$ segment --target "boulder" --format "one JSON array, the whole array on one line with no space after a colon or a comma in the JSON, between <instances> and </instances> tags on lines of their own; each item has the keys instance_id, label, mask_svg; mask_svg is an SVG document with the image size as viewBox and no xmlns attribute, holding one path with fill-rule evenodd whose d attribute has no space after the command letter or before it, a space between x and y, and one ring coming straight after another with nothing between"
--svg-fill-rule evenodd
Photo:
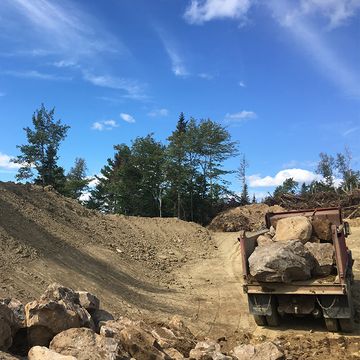
<instances>
[{"instance_id":1,"label":"boulder","mask_svg":"<svg viewBox=\"0 0 360 360\"><path fill-rule=\"evenodd\" d=\"M72 356L62 355L54 351L49 349L46 347L38 346L36 346L31 348L28 354L28 359L31 360L77 360L76 358Z\"/></svg>"},{"instance_id":2,"label":"boulder","mask_svg":"<svg viewBox=\"0 0 360 360\"><path fill-rule=\"evenodd\" d=\"M22 328L26 327L25 314L24 305L18 300L14 298L6 298L4 299L0 299L0 304L4 304L5 305L13 312L15 321L16 321L18 328Z\"/></svg>"},{"instance_id":3,"label":"boulder","mask_svg":"<svg viewBox=\"0 0 360 360\"><path fill-rule=\"evenodd\" d=\"M71 289L63 287L57 284L51 284L40 298L40 299L26 304L25 308L26 324L28 329L30 345L33 346L37 345L48 346L49 342L53 336L69 328L88 327L93 329L94 325L90 315L87 310L80 306L77 294Z\"/></svg>"},{"instance_id":4,"label":"boulder","mask_svg":"<svg viewBox=\"0 0 360 360\"><path fill-rule=\"evenodd\" d=\"M78 291L76 292L79 300L80 305L87 310L91 310L95 309L95 310L99 309L100 304L100 300L94 295L86 291Z\"/></svg>"},{"instance_id":5,"label":"boulder","mask_svg":"<svg viewBox=\"0 0 360 360\"><path fill-rule=\"evenodd\" d=\"M331 227L332 223L327 219L323 218L325 219L314 218L312 221L313 234L318 238L324 241L331 242L332 242L332 234Z\"/></svg>"},{"instance_id":6,"label":"boulder","mask_svg":"<svg viewBox=\"0 0 360 360\"><path fill-rule=\"evenodd\" d=\"M4 350L5 351L11 347L13 340L13 336L14 336L17 329L17 325L13 312L9 309L7 305L4 304L0 304L0 350Z\"/></svg>"},{"instance_id":7,"label":"boulder","mask_svg":"<svg viewBox=\"0 0 360 360\"><path fill-rule=\"evenodd\" d=\"M225 360L230 359L232 358L226 356L221 353L221 349L220 345L216 342L212 340L205 340L207 341L202 341L197 343L194 349L191 350L189 356L190 359L201 360Z\"/></svg>"},{"instance_id":8,"label":"boulder","mask_svg":"<svg viewBox=\"0 0 360 360\"><path fill-rule=\"evenodd\" d=\"M280 219L277 221L275 239L276 237L276 241L280 241L299 240L305 244L310 238L312 234L312 225L310 221L307 217L303 216L295 216L293 217L289 217Z\"/></svg>"},{"instance_id":9,"label":"boulder","mask_svg":"<svg viewBox=\"0 0 360 360\"><path fill-rule=\"evenodd\" d=\"M298 240L288 241L275 242L266 246L257 246L254 252L250 255L249 260L250 273L257 281L264 282L290 282L296 280L305 280L311 278L311 272L314 267L314 258L302 242Z\"/></svg>"},{"instance_id":10,"label":"boulder","mask_svg":"<svg viewBox=\"0 0 360 360\"><path fill-rule=\"evenodd\" d=\"M273 243L273 241L271 237L269 236L263 235L259 235L257 239L257 245L260 246L266 246L272 243Z\"/></svg>"},{"instance_id":11,"label":"boulder","mask_svg":"<svg viewBox=\"0 0 360 360\"><path fill-rule=\"evenodd\" d=\"M127 356L117 341L111 338L105 338L97 334L93 330L86 328L72 328L64 331L56 335L52 340L50 344L50 349L60 354L74 357L78 360L85 360L120 359Z\"/></svg>"},{"instance_id":12,"label":"boulder","mask_svg":"<svg viewBox=\"0 0 360 360\"><path fill-rule=\"evenodd\" d=\"M316 276L327 276L331 274L334 265L335 253L333 245L330 243L309 243L311 242L305 244L305 246L310 252L313 256L315 260L315 265L312 273Z\"/></svg>"},{"instance_id":13,"label":"boulder","mask_svg":"<svg viewBox=\"0 0 360 360\"><path fill-rule=\"evenodd\" d=\"M270 342L265 342L259 344L253 345L249 344L245 345L240 345L234 348L231 353L236 359L241 360L280 360L284 359L284 355L277 347L274 343Z\"/></svg>"},{"instance_id":14,"label":"boulder","mask_svg":"<svg viewBox=\"0 0 360 360\"><path fill-rule=\"evenodd\" d=\"M89 312L93 321L95 328L95 330L98 334L100 331L101 325L102 325L106 322L112 320L114 320L114 318L112 314L105 310L99 309L89 309Z\"/></svg>"}]
</instances>

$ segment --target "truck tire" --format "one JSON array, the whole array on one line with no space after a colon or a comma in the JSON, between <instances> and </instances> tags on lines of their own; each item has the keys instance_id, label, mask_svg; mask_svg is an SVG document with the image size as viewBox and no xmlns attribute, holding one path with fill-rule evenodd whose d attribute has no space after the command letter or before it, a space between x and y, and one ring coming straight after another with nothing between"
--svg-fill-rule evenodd
<instances>
[{"instance_id":1,"label":"truck tire","mask_svg":"<svg viewBox=\"0 0 360 360\"><path fill-rule=\"evenodd\" d=\"M253 315L255 323L259 326L265 326L267 325L266 318L265 316L261 315Z\"/></svg>"},{"instance_id":2,"label":"truck tire","mask_svg":"<svg viewBox=\"0 0 360 360\"><path fill-rule=\"evenodd\" d=\"M347 333L351 333L354 329L354 324L352 320L353 319L338 319L341 331Z\"/></svg>"},{"instance_id":3,"label":"truck tire","mask_svg":"<svg viewBox=\"0 0 360 360\"><path fill-rule=\"evenodd\" d=\"M280 323L280 319L277 311L275 309L270 316L266 316L266 320L269 327L277 327Z\"/></svg>"},{"instance_id":4,"label":"truck tire","mask_svg":"<svg viewBox=\"0 0 360 360\"><path fill-rule=\"evenodd\" d=\"M326 327L328 331L334 332L338 332L339 330L339 326L338 319L334 318L324 318Z\"/></svg>"}]
</instances>

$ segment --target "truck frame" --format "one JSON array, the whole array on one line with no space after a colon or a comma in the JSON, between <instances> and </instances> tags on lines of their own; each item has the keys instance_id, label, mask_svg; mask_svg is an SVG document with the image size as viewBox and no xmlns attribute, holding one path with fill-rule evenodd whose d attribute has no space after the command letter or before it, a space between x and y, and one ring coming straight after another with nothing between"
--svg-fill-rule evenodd
<instances>
[{"instance_id":1,"label":"truck frame","mask_svg":"<svg viewBox=\"0 0 360 360\"><path fill-rule=\"evenodd\" d=\"M318 209L300 210L266 214L265 218L267 229L256 233L248 233L242 232L239 237L244 281L243 289L248 298L249 310L258 326L279 326L281 315L292 314L296 316L311 315L317 318L323 317L328 330L334 332L341 331L350 333L353 329L353 306L351 294L351 284L353 280L352 267L353 263L351 252L347 247L345 239L350 232L349 225L342 221L341 208L322 208ZM335 265L337 273L325 278L315 278L305 281L296 281L289 283L258 282L250 275L248 259L257 245L257 237L267 232L279 219L293 216L305 216L311 218L327 219L331 222L332 240L335 253Z\"/></svg>"}]
</instances>

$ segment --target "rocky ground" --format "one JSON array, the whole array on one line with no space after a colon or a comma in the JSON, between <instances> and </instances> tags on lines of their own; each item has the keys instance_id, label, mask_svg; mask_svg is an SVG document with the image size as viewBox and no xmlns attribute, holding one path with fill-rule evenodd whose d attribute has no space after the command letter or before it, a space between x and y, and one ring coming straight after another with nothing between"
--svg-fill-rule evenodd
<instances>
[{"instance_id":1,"label":"rocky ground","mask_svg":"<svg viewBox=\"0 0 360 360\"><path fill-rule=\"evenodd\" d=\"M229 356L237 345L260 344L272 341L287 359L329 359L360 359L360 336L359 323L353 335L327 333L323 321L303 318L285 319L278 329L257 327L248 313L247 302L242 290L241 264L237 233L211 233L199 226L172 219L150 219L106 216L89 211L51 191L46 192L38 188L0 183L0 298L13 297L25 303L38 299L50 283L57 282L74 289L90 291L98 296L103 307L116 317L127 316L134 321L142 319L150 323L168 323L174 315L179 315L193 334L197 342L209 338L214 340L221 348L221 353ZM360 310L360 227L353 227L353 232L348 241L355 260L355 284L353 289L356 309Z\"/></svg>"}]
</instances>

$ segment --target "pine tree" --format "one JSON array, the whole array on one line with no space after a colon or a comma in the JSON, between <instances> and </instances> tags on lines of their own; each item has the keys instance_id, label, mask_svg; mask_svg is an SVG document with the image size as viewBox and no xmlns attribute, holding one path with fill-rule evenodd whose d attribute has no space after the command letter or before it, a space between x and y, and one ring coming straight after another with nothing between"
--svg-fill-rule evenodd
<instances>
[{"instance_id":1,"label":"pine tree","mask_svg":"<svg viewBox=\"0 0 360 360\"><path fill-rule=\"evenodd\" d=\"M255 195L256 194L253 194L252 203L254 204L258 203L257 202Z\"/></svg>"},{"instance_id":2,"label":"pine tree","mask_svg":"<svg viewBox=\"0 0 360 360\"><path fill-rule=\"evenodd\" d=\"M68 196L75 199L79 199L83 193L87 190L91 179L86 176L87 169L85 159L81 158L76 158L74 165L66 176L66 181L65 185L64 194Z\"/></svg>"},{"instance_id":3,"label":"pine tree","mask_svg":"<svg viewBox=\"0 0 360 360\"><path fill-rule=\"evenodd\" d=\"M65 181L64 168L57 166L58 156L58 152L60 144L66 137L69 126L62 124L60 120L54 121L54 108L48 111L42 103L40 109L36 110L32 117L33 130L29 127L24 128L28 143L24 145L17 146L21 153L13 161L21 165L16 176L17 180L28 179L34 177L34 171L38 172L34 182L43 186L52 185L56 190L62 191Z\"/></svg>"}]
</instances>

